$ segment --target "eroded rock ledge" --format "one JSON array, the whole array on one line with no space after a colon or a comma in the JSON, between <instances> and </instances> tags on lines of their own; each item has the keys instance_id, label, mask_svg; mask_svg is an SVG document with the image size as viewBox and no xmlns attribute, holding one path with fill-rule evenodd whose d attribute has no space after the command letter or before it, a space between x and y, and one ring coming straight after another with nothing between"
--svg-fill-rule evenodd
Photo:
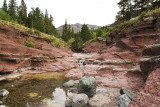
<instances>
[{"instance_id":1,"label":"eroded rock ledge","mask_svg":"<svg viewBox=\"0 0 160 107\"><path fill-rule=\"evenodd\" d=\"M140 107L138 106L145 107L158 107L160 104L160 91L159 93L160 87L160 49L160 44L154 44L156 45L151 45L144 48L143 52L143 56L140 61L140 66L146 82L143 88L139 93L138 91L136 98L130 103L129 107Z\"/></svg>"}]
</instances>

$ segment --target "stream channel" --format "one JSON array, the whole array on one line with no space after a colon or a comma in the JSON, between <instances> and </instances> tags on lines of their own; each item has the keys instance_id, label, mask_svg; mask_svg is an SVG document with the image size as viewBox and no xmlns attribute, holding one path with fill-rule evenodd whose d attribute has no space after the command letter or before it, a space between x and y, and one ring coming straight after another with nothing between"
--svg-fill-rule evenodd
<instances>
[{"instance_id":1,"label":"stream channel","mask_svg":"<svg viewBox=\"0 0 160 107\"><path fill-rule=\"evenodd\" d=\"M10 92L7 98L0 99L0 107L65 107L65 102L69 88L65 88L61 85L71 79L69 78L65 78L64 76L66 72L56 73L58 72L55 72L51 73L33 74L26 74L20 77L19 79L15 80L0 81L0 90L2 89L6 89ZM79 63L79 67L83 67L83 65L87 56L88 55L75 54L74 57L78 57L79 58L78 63Z\"/></svg>"}]
</instances>

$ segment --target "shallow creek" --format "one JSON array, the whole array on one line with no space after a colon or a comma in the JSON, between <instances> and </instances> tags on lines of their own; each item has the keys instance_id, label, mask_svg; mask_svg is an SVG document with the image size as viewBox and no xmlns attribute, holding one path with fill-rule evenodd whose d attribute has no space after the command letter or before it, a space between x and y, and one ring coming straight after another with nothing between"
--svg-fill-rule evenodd
<instances>
[{"instance_id":1,"label":"shallow creek","mask_svg":"<svg viewBox=\"0 0 160 107\"><path fill-rule=\"evenodd\" d=\"M28 74L21 77L21 79L12 81L4 81L0 82L0 89L7 89L10 93L8 97L4 99L0 99L3 103L0 107L50 107L52 104L52 107L64 107L64 103L66 99L67 93L68 88L63 88L62 85L65 82L69 80L69 78L64 78L64 74L58 73L47 73L43 74Z\"/></svg>"},{"instance_id":2,"label":"shallow creek","mask_svg":"<svg viewBox=\"0 0 160 107\"><path fill-rule=\"evenodd\" d=\"M0 81L0 90L2 89L6 89L10 92L8 97L3 99L0 99L0 101L4 102L1 105L0 103L0 107L63 107L65 106L65 102L68 92L69 88L66 88L62 87L62 84L70 79L71 78L65 78L64 76L66 72L63 72L59 73L51 73L33 74L26 74L20 77L19 79L15 80ZM87 54L79 54L77 53L72 55L78 61L79 67L83 67L84 65L85 60L91 55Z\"/></svg>"}]
</instances>

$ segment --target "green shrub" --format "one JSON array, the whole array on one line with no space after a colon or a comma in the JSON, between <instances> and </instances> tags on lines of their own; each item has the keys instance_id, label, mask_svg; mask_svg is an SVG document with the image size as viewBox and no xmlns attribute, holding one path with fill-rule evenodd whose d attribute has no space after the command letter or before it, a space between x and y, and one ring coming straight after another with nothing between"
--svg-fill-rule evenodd
<instances>
[{"instance_id":1,"label":"green shrub","mask_svg":"<svg viewBox=\"0 0 160 107\"><path fill-rule=\"evenodd\" d=\"M60 42L60 40L55 38L52 38L52 44L51 42L52 46L54 46L58 47Z\"/></svg>"},{"instance_id":2,"label":"green shrub","mask_svg":"<svg viewBox=\"0 0 160 107\"><path fill-rule=\"evenodd\" d=\"M29 34L34 34L34 30L29 28L27 31Z\"/></svg>"},{"instance_id":3,"label":"green shrub","mask_svg":"<svg viewBox=\"0 0 160 107\"><path fill-rule=\"evenodd\" d=\"M3 20L7 21L11 21L12 19L9 15L2 10L0 10L0 19Z\"/></svg>"},{"instance_id":4,"label":"green shrub","mask_svg":"<svg viewBox=\"0 0 160 107\"><path fill-rule=\"evenodd\" d=\"M130 21L126 21L123 23L119 25L121 26L118 26L116 30L119 32L117 33L120 33L129 25L133 24L135 21L136 20L128 20Z\"/></svg>"},{"instance_id":5,"label":"green shrub","mask_svg":"<svg viewBox=\"0 0 160 107\"><path fill-rule=\"evenodd\" d=\"M38 35L39 37L41 33L39 30L35 30L34 33Z\"/></svg>"},{"instance_id":6,"label":"green shrub","mask_svg":"<svg viewBox=\"0 0 160 107\"><path fill-rule=\"evenodd\" d=\"M34 48L35 46L31 43L33 42L24 42L24 44L25 46Z\"/></svg>"},{"instance_id":7,"label":"green shrub","mask_svg":"<svg viewBox=\"0 0 160 107\"><path fill-rule=\"evenodd\" d=\"M70 38L72 39L68 40L67 44L71 46L72 46L72 43L76 40L74 38Z\"/></svg>"}]
</instances>

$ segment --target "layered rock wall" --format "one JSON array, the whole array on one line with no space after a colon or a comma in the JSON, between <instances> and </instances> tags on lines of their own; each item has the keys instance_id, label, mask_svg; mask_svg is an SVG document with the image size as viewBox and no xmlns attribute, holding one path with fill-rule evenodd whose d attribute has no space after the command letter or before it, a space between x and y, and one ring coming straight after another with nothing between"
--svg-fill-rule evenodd
<instances>
[{"instance_id":1,"label":"layered rock wall","mask_svg":"<svg viewBox=\"0 0 160 107\"><path fill-rule=\"evenodd\" d=\"M139 92L138 93L135 99L131 102L130 107L159 107L160 103L160 71L160 54L159 52L160 44L154 44L156 45L151 45L144 48L143 52L143 56L140 61L140 66L142 70L142 72L146 82L143 89Z\"/></svg>"}]
</instances>

